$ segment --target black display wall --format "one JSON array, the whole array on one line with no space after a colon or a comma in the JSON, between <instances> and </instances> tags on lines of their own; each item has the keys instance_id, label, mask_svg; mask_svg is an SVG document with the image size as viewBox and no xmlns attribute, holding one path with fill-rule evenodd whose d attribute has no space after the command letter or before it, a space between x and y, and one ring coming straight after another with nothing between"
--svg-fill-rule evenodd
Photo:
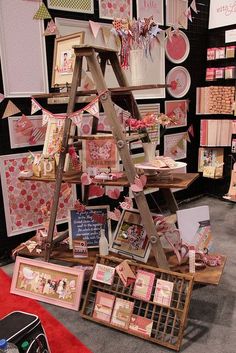
<instances>
[{"instance_id":1,"label":"black display wall","mask_svg":"<svg viewBox=\"0 0 236 353\"><path fill-rule=\"evenodd\" d=\"M206 50L207 46L209 1L205 0L197 1L198 14L192 13L193 17L192 22L188 21L188 31L183 30L188 36L190 43L190 53L187 59L181 65L187 68L191 76L191 87L189 91L183 99L189 99L188 127L193 124L195 135L190 145L188 142L186 161L188 166L188 172L197 172L197 165L199 141L199 119L195 114L196 87L204 85L205 81ZM5 217L4 212L2 194L0 194L0 254L7 249L11 249L32 235L28 234L7 238L6 233ZM10 145L7 119L0 120L0 155L19 153L22 152L27 152L27 148L14 150L10 148ZM74 19L100 21L109 23L112 21L100 20L98 10L98 2L95 0L95 14L91 15L53 10L49 10L52 17L62 17ZM205 191L205 181L200 178L187 190L176 193L176 198L180 200L192 197L201 194ZM46 41L49 86L51 86L52 66L54 43L54 36L47 36ZM19 108L25 115L30 115L31 103L30 98L10 98ZM55 113L65 111L67 107L61 105L47 106L45 99L42 103L44 107ZM165 99L158 99L156 100L146 100L139 103L160 103L161 107L161 112L164 112L164 103ZM0 104L0 116L2 116L8 100L6 99ZM168 134L186 131L186 128L179 128L174 130L168 129ZM174 65L166 59L166 74ZM160 148L160 154L163 154L163 139L162 137ZM2 78L0 75L0 92L3 92ZM174 99L166 93L166 100L170 100ZM133 14L136 15L135 3ZM30 150L40 150L35 147ZM164 26L159 26L163 29L168 28ZM44 0L45 6L48 3ZM47 21L44 22L46 27ZM0 188L0 193L3 191Z\"/></svg>"}]
</instances>

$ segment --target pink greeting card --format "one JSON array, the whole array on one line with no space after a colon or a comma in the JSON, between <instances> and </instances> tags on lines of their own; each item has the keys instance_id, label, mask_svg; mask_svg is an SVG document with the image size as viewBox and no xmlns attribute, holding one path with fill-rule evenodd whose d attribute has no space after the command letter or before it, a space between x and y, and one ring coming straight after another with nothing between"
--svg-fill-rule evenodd
<instances>
[{"instance_id":1,"label":"pink greeting card","mask_svg":"<svg viewBox=\"0 0 236 353\"><path fill-rule=\"evenodd\" d=\"M168 281L160 279L157 279L156 285L153 302L159 304L167 306L170 306L172 297L173 287L173 282Z\"/></svg>"},{"instance_id":2,"label":"pink greeting card","mask_svg":"<svg viewBox=\"0 0 236 353\"><path fill-rule=\"evenodd\" d=\"M150 337L151 335L152 328L153 324L153 322L152 320L145 317L140 316L136 315L132 315L131 318L129 327L129 331L142 335Z\"/></svg>"},{"instance_id":3,"label":"pink greeting card","mask_svg":"<svg viewBox=\"0 0 236 353\"><path fill-rule=\"evenodd\" d=\"M94 308L93 317L98 320L106 322L110 322L110 320L114 303L115 299L115 296L110 294L98 291L96 294L95 306Z\"/></svg>"},{"instance_id":4,"label":"pink greeting card","mask_svg":"<svg viewBox=\"0 0 236 353\"><path fill-rule=\"evenodd\" d=\"M96 267L95 267L92 279L96 281L104 283L110 285L113 283L114 274L115 272L115 268L108 266L100 264L96 264Z\"/></svg>"},{"instance_id":5,"label":"pink greeting card","mask_svg":"<svg viewBox=\"0 0 236 353\"><path fill-rule=\"evenodd\" d=\"M138 270L134 287L133 292L133 296L139 299L149 301L151 296L155 276L153 273L141 270Z\"/></svg>"}]
</instances>

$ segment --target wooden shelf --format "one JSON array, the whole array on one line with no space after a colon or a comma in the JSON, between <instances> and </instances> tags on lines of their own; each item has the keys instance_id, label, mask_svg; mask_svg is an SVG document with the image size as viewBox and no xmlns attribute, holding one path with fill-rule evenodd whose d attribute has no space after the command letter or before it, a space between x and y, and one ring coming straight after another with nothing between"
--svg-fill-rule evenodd
<instances>
[{"instance_id":1,"label":"wooden shelf","mask_svg":"<svg viewBox=\"0 0 236 353\"><path fill-rule=\"evenodd\" d=\"M199 177L199 173L173 173L173 180L166 180L158 178L158 176L148 176L147 181L145 188L153 187L169 189L172 188L187 188ZM93 179L93 184L99 185L118 186L128 187L129 183L126 177L123 177L116 180L99 180ZM62 181L75 184L81 184L80 174L75 173L73 174L64 174ZM19 180L23 181L28 180L32 181L51 182L55 182L55 179L45 178L41 177L41 178L32 176L34 177L19 177Z\"/></svg>"}]
</instances>

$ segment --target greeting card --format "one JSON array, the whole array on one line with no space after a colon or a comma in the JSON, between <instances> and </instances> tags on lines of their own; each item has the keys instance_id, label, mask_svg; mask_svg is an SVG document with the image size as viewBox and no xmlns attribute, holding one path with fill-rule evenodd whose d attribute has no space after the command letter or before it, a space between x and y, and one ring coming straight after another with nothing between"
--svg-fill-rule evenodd
<instances>
[{"instance_id":1,"label":"greeting card","mask_svg":"<svg viewBox=\"0 0 236 353\"><path fill-rule=\"evenodd\" d=\"M125 260L115 268L120 278L124 285L124 286L128 286L134 282L135 282L136 278L136 277L128 263L127 260Z\"/></svg>"},{"instance_id":2,"label":"greeting card","mask_svg":"<svg viewBox=\"0 0 236 353\"><path fill-rule=\"evenodd\" d=\"M93 317L98 320L106 322L110 322L110 320L114 303L115 299L115 296L110 294L98 291L96 294L95 306L93 314Z\"/></svg>"},{"instance_id":3,"label":"greeting card","mask_svg":"<svg viewBox=\"0 0 236 353\"><path fill-rule=\"evenodd\" d=\"M134 287L133 292L133 296L139 299L149 301L151 296L155 276L153 273L141 270L138 270Z\"/></svg>"},{"instance_id":4,"label":"greeting card","mask_svg":"<svg viewBox=\"0 0 236 353\"><path fill-rule=\"evenodd\" d=\"M173 287L173 282L168 281L160 279L157 279L154 296L153 302L163 305L170 306L172 297Z\"/></svg>"},{"instance_id":5,"label":"greeting card","mask_svg":"<svg viewBox=\"0 0 236 353\"><path fill-rule=\"evenodd\" d=\"M131 318L129 327L129 331L140 334L146 336L151 336L152 326L153 326L153 322L152 320L145 317L140 316L136 315L132 315Z\"/></svg>"},{"instance_id":6,"label":"greeting card","mask_svg":"<svg viewBox=\"0 0 236 353\"><path fill-rule=\"evenodd\" d=\"M100 264L96 264L92 279L96 281L104 283L110 285L113 283L114 274L115 272L115 268L108 266Z\"/></svg>"},{"instance_id":7,"label":"greeting card","mask_svg":"<svg viewBox=\"0 0 236 353\"><path fill-rule=\"evenodd\" d=\"M116 298L116 299L112 316L111 320L111 324L126 329L128 329L131 317L133 311L134 303L120 298Z\"/></svg>"}]
</instances>

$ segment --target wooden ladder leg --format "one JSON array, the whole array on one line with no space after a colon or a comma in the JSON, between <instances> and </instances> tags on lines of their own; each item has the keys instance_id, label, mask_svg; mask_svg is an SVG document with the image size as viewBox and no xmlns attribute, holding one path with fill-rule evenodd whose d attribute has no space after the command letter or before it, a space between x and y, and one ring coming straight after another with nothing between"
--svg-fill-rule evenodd
<instances>
[{"instance_id":1,"label":"wooden ladder leg","mask_svg":"<svg viewBox=\"0 0 236 353\"><path fill-rule=\"evenodd\" d=\"M94 81L99 94L107 92L100 96L101 102L106 115L110 121L110 124L113 128L112 132L117 144L118 149L125 169L128 180L131 185L134 181L136 175L136 171L131 158L126 141L125 135L123 133L119 122L109 93L102 73L101 68L96 58L95 51L92 49L88 55L85 55ZM153 252L157 263L160 267L165 269L169 269L168 261L167 260L159 238L156 231L155 225L152 218L147 202L146 198L143 191L142 192L134 193L134 197L138 207L142 220L143 224L151 243Z\"/></svg>"},{"instance_id":2,"label":"wooden ladder leg","mask_svg":"<svg viewBox=\"0 0 236 353\"><path fill-rule=\"evenodd\" d=\"M45 255L44 257L45 261L49 261L51 252L53 245L53 237L55 226L60 193L63 174L68 145L69 137L71 134L71 119L66 119L64 127L62 142L62 147L60 153L58 166L57 170L54 194L53 198L49 224L48 233L45 251ZM78 84L80 84L81 79L82 67L82 57L76 57L76 60L74 70L73 77L67 110L67 114L72 113L74 108Z\"/></svg>"}]
</instances>

